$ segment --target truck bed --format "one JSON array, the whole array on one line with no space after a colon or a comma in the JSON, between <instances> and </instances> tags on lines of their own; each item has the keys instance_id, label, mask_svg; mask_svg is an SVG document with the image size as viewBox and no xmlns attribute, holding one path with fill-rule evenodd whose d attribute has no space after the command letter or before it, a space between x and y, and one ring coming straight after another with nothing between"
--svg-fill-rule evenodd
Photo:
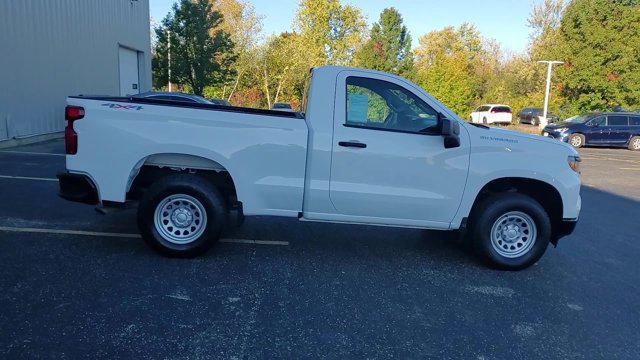
<instances>
[{"instance_id":1,"label":"truck bed","mask_svg":"<svg viewBox=\"0 0 640 360\"><path fill-rule=\"evenodd\" d=\"M304 118L298 113L204 104L189 104L168 100L143 99L127 97L75 96L67 98L68 105L82 106L85 112L85 117L73 123L78 136L78 154L66 156L68 172L89 175L98 189L100 201L124 202L133 180L143 166L154 166L167 160L175 164L167 167L181 167L180 163L175 163L175 159L182 159L187 164L199 163L202 167L217 171L225 171L231 174L239 199L246 199L245 214L263 214L286 216L295 216L302 210L308 129Z\"/></svg>"}]
</instances>

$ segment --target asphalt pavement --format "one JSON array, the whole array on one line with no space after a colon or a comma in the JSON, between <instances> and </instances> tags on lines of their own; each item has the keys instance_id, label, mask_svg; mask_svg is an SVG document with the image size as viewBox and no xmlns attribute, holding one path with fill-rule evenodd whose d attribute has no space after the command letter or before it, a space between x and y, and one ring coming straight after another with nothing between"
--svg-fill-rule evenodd
<instances>
[{"instance_id":1,"label":"asphalt pavement","mask_svg":"<svg viewBox=\"0 0 640 360\"><path fill-rule=\"evenodd\" d=\"M324 224L269 217L248 218L243 227L228 229L223 241L204 257L189 260L164 258L149 250L138 237L133 209L103 216L88 206L67 202L57 197L56 173L64 169L63 144L59 140L0 151L0 345L0 358L218 358L241 359L274 358L329 358L600 359L636 359L640 357L640 236L640 153L619 149L583 149L583 208L576 232L562 240L557 248L550 247L539 263L521 272L502 272L486 268L476 261L466 244L450 233L394 228Z\"/></svg>"}]
</instances>

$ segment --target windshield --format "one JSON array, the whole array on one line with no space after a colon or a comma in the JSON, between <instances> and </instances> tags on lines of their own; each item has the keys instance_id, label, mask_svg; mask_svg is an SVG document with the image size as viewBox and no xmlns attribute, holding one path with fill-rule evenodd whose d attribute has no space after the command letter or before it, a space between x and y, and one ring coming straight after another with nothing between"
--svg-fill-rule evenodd
<instances>
[{"instance_id":1,"label":"windshield","mask_svg":"<svg viewBox=\"0 0 640 360\"><path fill-rule=\"evenodd\" d=\"M577 115L564 120L565 123L577 124L578 123L586 123L589 119L590 121L591 117Z\"/></svg>"}]
</instances>

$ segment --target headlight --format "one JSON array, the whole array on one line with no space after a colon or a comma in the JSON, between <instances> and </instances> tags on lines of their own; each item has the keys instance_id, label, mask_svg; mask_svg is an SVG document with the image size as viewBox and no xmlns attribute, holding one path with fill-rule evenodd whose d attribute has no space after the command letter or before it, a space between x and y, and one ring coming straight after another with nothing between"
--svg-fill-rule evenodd
<instances>
[{"instance_id":1,"label":"headlight","mask_svg":"<svg viewBox=\"0 0 640 360\"><path fill-rule=\"evenodd\" d=\"M568 164L571 169L577 173L580 174L580 165L581 159L579 155L571 155L569 156L568 157Z\"/></svg>"},{"instance_id":2,"label":"headlight","mask_svg":"<svg viewBox=\"0 0 640 360\"><path fill-rule=\"evenodd\" d=\"M562 127L564 128L557 128L556 130L557 132L561 132L561 133L566 131L569 129L566 127Z\"/></svg>"}]
</instances>

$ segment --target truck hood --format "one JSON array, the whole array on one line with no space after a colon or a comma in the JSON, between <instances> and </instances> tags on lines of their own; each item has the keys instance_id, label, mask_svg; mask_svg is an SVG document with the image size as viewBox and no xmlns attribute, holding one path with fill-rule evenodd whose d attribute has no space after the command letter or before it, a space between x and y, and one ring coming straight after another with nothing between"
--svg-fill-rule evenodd
<instances>
[{"instance_id":1,"label":"truck hood","mask_svg":"<svg viewBox=\"0 0 640 360\"><path fill-rule=\"evenodd\" d=\"M573 147L566 143L547 137L538 135L528 134L516 131L497 128L493 127L488 128L477 128L477 132L481 138L485 139L494 140L498 142L509 144L510 147L514 147L523 148L527 147L527 144L538 144L542 143L549 146L549 149L556 152L559 146L570 155L578 155L578 153Z\"/></svg>"}]
</instances>

